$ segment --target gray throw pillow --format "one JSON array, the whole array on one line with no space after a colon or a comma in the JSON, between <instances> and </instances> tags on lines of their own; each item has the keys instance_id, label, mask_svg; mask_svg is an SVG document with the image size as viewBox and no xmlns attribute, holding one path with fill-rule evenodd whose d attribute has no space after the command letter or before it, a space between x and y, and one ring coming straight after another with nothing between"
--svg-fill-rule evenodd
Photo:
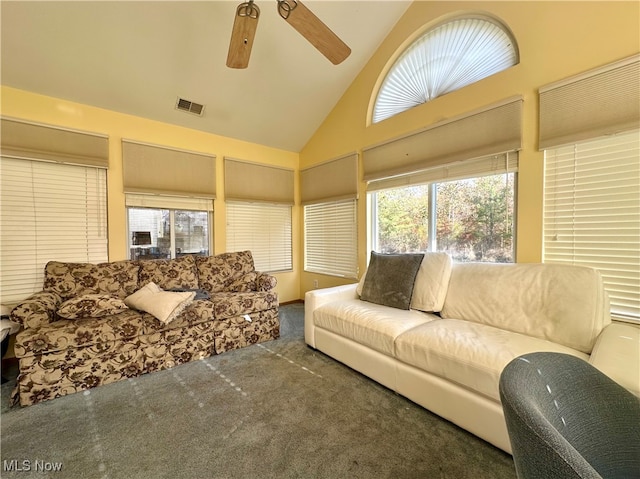
<instances>
[{"instance_id":1,"label":"gray throw pillow","mask_svg":"<svg viewBox=\"0 0 640 479\"><path fill-rule=\"evenodd\" d=\"M416 276L425 254L382 254L371 252L370 262L366 274L361 296L362 300L395 308L409 310Z\"/></svg>"}]
</instances>

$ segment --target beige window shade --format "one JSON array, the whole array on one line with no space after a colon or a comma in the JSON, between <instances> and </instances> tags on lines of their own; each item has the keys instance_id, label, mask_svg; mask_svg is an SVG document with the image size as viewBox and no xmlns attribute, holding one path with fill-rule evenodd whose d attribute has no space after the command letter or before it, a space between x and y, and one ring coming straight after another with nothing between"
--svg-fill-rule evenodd
<instances>
[{"instance_id":1,"label":"beige window shade","mask_svg":"<svg viewBox=\"0 0 640 479\"><path fill-rule=\"evenodd\" d=\"M302 170L300 175L301 181L301 195L303 204L308 204L327 201L334 201L344 199L357 199L358 177L357 153L350 155L315 166Z\"/></svg>"},{"instance_id":2,"label":"beige window shade","mask_svg":"<svg viewBox=\"0 0 640 479\"><path fill-rule=\"evenodd\" d=\"M225 199L230 200L255 201L289 204L294 204L294 170L227 158L225 158Z\"/></svg>"},{"instance_id":3,"label":"beige window shade","mask_svg":"<svg viewBox=\"0 0 640 479\"><path fill-rule=\"evenodd\" d=\"M123 140L122 143L124 188L126 193L149 193L171 195L204 197L215 198L216 191L215 156Z\"/></svg>"},{"instance_id":4,"label":"beige window shade","mask_svg":"<svg viewBox=\"0 0 640 479\"><path fill-rule=\"evenodd\" d=\"M49 161L61 163L107 168L109 159L109 149L107 136L33 123L13 119L1 118L1 153L3 157L21 159Z\"/></svg>"},{"instance_id":5,"label":"beige window shade","mask_svg":"<svg viewBox=\"0 0 640 479\"><path fill-rule=\"evenodd\" d=\"M509 99L497 104L452 120L436 124L422 131L363 150L364 179L368 181L402 175L452 163L458 161L487 156L521 149L521 133L522 99L518 97Z\"/></svg>"},{"instance_id":6,"label":"beige window shade","mask_svg":"<svg viewBox=\"0 0 640 479\"><path fill-rule=\"evenodd\" d=\"M444 182L484 176L518 172L519 157L518 152L510 152L466 161L458 162L433 168L412 174L393 177L369 182L366 187L368 192L400 187L426 184L436 182Z\"/></svg>"},{"instance_id":7,"label":"beige window shade","mask_svg":"<svg viewBox=\"0 0 640 479\"><path fill-rule=\"evenodd\" d=\"M540 150L572 143L585 139L599 137L640 127L640 54L635 56L557 83L540 88L540 119L539 146Z\"/></svg>"}]
</instances>

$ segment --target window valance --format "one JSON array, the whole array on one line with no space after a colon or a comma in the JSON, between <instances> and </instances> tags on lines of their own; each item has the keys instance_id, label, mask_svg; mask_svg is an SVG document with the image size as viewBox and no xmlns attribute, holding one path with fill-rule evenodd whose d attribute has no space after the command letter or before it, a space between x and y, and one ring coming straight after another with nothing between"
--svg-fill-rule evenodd
<instances>
[{"instance_id":1,"label":"window valance","mask_svg":"<svg viewBox=\"0 0 640 479\"><path fill-rule=\"evenodd\" d=\"M474 159L521 149L522 97L515 97L453 119L438 123L418 132L365 149L363 153L364 179L368 181L413 173L444 165L448 165L458 161Z\"/></svg>"},{"instance_id":2,"label":"window valance","mask_svg":"<svg viewBox=\"0 0 640 479\"><path fill-rule=\"evenodd\" d=\"M547 85L539 89L540 115L539 150L573 143L583 140L640 128L640 54L556 83Z\"/></svg>"},{"instance_id":3,"label":"window valance","mask_svg":"<svg viewBox=\"0 0 640 479\"><path fill-rule=\"evenodd\" d=\"M148 193L183 196L189 196L215 198L216 192L215 156L194 152L135 142L128 140L122 140L123 169L124 189L126 193Z\"/></svg>"},{"instance_id":4,"label":"window valance","mask_svg":"<svg viewBox=\"0 0 640 479\"><path fill-rule=\"evenodd\" d=\"M107 168L109 160L109 152L108 137L104 135L40 124L9 118L1 118L1 153L3 157L21 159L48 161L60 163Z\"/></svg>"},{"instance_id":5,"label":"window valance","mask_svg":"<svg viewBox=\"0 0 640 479\"><path fill-rule=\"evenodd\" d=\"M355 152L346 156L301 170L300 176L301 180L301 196L303 204L308 204L329 201L335 201L345 199L356 199L358 191L358 166L357 161L358 157Z\"/></svg>"},{"instance_id":6,"label":"window valance","mask_svg":"<svg viewBox=\"0 0 640 479\"><path fill-rule=\"evenodd\" d=\"M253 201L288 204L294 204L294 171L290 169L229 158L225 158L225 200Z\"/></svg>"}]
</instances>

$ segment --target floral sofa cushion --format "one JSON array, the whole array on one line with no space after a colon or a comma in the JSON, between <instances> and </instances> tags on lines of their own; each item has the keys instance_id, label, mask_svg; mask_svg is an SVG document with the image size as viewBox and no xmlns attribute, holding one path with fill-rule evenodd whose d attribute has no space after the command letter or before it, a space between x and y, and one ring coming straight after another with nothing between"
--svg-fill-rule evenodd
<instances>
[{"instance_id":1,"label":"floral sofa cushion","mask_svg":"<svg viewBox=\"0 0 640 479\"><path fill-rule=\"evenodd\" d=\"M53 292L40 291L35 293L11 310L10 317L11 320L22 325L26 329L34 329L51 322L55 320L55 312L58 306L62 301L59 295Z\"/></svg>"},{"instance_id":2,"label":"floral sofa cushion","mask_svg":"<svg viewBox=\"0 0 640 479\"><path fill-rule=\"evenodd\" d=\"M237 316L241 316L271 309L277 309L278 305L278 295L274 292L262 292L232 293L223 292L212 295L212 300L214 307L215 319L220 320Z\"/></svg>"},{"instance_id":3,"label":"floral sofa cushion","mask_svg":"<svg viewBox=\"0 0 640 479\"><path fill-rule=\"evenodd\" d=\"M195 325L206 322L210 322L213 317L213 304L206 300L194 300L168 325L164 324L149 314L140 312L130 309L121 313L101 318L88 318L69 320L59 320L40 328L34 329L27 329L20 333L20 337L15 346L15 354L17 358L21 358L46 354L57 351L87 348L98 350L105 350L113 347L114 342L131 339L136 337L155 334L166 331Z\"/></svg>"},{"instance_id":4,"label":"floral sofa cushion","mask_svg":"<svg viewBox=\"0 0 640 479\"><path fill-rule=\"evenodd\" d=\"M129 261L121 261L97 264L50 261L45 268L44 291L57 293L64 301L73 297L89 294L106 294L123 299L138 289L138 275L139 267L136 263Z\"/></svg>"},{"instance_id":5,"label":"floral sofa cushion","mask_svg":"<svg viewBox=\"0 0 640 479\"><path fill-rule=\"evenodd\" d=\"M255 269L252 255L250 251L243 251L239 252L224 253L214 256L199 256L196 258L200 287L206 290L211 294L225 291L229 291L228 287L232 286L236 289L240 289L236 281L248 274L255 272ZM250 277L247 276L250 282Z\"/></svg>"},{"instance_id":6,"label":"floral sofa cushion","mask_svg":"<svg viewBox=\"0 0 640 479\"><path fill-rule=\"evenodd\" d=\"M139 278L139 284L141 287L150 282L154 283L164 290L168 290L177 288L194 289L198 288L198 271L196 267L196 261L192 255L186 255L178 258L162 260L142 260L138 262L140 267Z\"/></svg>"},{"instance_id":7,"label":"floral sofa cushion","mask_svg":"<svg viewBox=\"0 0 640 479\"><path fill-rule=\"evenodd\" d=\"M57 312L58 316L65 319L98 318L119 313L128 309L128 307L122 299L103 294L88 294L69 299L59 306Z\"/></svg>"}]
</instances>

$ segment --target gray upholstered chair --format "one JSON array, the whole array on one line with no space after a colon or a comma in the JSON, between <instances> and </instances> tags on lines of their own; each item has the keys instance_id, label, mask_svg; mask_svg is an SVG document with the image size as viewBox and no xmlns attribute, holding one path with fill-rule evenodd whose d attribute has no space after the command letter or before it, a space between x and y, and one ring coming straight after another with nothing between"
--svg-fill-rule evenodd
<instances>
[{"instance_id":1,"label":"gray upholstered chair","mask_svg":"<svg viewBox=\"0 0 640 479\"><path fill-rule=\"evenodd\" d=\"M507 365L500 378L500 393L518 479L595 478L618 478L623 479L640 478L640 399L635 396L585 361L573 356L558 353L540 352L520 356Z\"/></svg>"}]
</instances>

